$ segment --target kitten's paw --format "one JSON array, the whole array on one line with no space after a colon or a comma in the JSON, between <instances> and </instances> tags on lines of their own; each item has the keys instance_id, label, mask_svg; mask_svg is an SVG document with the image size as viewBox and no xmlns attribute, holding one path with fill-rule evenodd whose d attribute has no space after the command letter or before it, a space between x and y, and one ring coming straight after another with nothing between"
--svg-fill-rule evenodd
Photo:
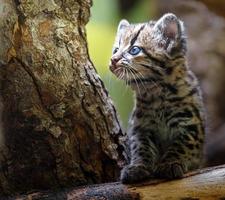
<instances>
[{"instance_id":1,"label":"kitten's paw","mask_svg":"<svg viewBox=\"0 0 225 200\"><path fill-rule=\"evenodd\" d=\"M182 163L178 162L173 162L169 163L170 162L166 163L160 164L157 170L157 176L161 178L173 179L177 179L182 178L186 170L184 169L184 165Z\"/></svg>"},{"instance_id":2,"label":"kitten's paw","mask_svg":"<svg viewBox=\"0 0 225 200\"><path fill-rule=\"evenodd\" d=\"M121 172L120 179L122 183L136 183L144 180L150 178L151 174L149 170L148 170L146 166L142 165L128 165L124 167Z\"/></svg>"}]
</instances>

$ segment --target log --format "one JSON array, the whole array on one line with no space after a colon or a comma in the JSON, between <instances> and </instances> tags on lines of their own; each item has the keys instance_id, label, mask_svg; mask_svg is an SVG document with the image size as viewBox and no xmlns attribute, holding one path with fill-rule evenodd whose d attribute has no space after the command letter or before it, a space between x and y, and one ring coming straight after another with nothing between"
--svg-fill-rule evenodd
<instances>
[{"instance_id":1,"label":"log","mask_svg":"<svg viewBox=\"0 0 225 200\"><path fill-rule=\"evenodd\" d=\"M163 200L167 199L178 200L220 200L225 199L225 165L224 165L214 167L202 169L186 174L183 179L169 181L163 180L153 180L146 182L134 185L124 185L118 182L94 185L84 187L69 189L61 191L55 192L57 191L38 192L32 193L22 196L7 198L1 197L2 200L51 200L118 200Z\"/></svg>"}]
</instances>

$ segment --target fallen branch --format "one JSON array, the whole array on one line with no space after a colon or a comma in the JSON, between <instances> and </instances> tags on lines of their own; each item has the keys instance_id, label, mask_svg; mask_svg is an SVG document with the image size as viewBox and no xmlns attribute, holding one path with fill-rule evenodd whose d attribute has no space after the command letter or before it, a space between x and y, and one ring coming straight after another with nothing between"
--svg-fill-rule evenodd
<instances>
[{"instance_id":1,"label":"fallen branch","mask_svg":"<svg viewBox=\"0 0 225 200\"><path fill-rule=\"evenodd\" d=\"M212 167L199 170L186 174L184 178L179 180L168 181L164 180L153 180L146 182L134 185L124 185L118 182L101 184L77 188L69 189L57 192L53 191L31 193L23 196L11 198L0 198L0 199L9 200L60 200L140 200L153 200L172 199L187 200L210 199L214 200L221 199L219 200L225 199L225 164L220 166Z\"/></svg>"}]
</instances>

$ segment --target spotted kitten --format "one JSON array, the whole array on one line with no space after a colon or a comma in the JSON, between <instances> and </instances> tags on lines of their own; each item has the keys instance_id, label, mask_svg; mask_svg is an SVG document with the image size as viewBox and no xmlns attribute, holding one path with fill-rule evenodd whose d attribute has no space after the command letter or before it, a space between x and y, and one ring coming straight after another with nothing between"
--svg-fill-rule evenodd
<instances>
[{"instance_id":1,"label":"spotted kitten","mask_svg":"<svg viewBox=\"0 0 225 200\"><path fill-rule=\"evenodd\" d=\"M176 178L181 178L185 172L199 167L201 163L203 147L204 132L203 108L201 94L196 78L187 65L186 52L186 39L183 24L174 14L166 14L157 21L151 21L146 23L136 24L130 24L126 20L122 20L119 24L110 65L110 70L120 79L124 80L135 91L136 97L135 107L129 123L129 128L127 138L127 147L129 150L129 163L121 170L121 181L124 183L131 183L140 181L154 176L171 179Z\"/></svg>"}]
</instances>

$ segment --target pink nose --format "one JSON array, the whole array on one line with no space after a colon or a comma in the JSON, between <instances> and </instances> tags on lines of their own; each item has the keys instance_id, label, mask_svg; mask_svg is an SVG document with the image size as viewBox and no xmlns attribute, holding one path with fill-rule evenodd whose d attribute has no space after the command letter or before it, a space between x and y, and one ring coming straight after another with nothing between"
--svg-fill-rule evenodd
<instances>
[{"instance_id":1,"label":"pink nose","mask_svg":"<svg viewBox=\"0 0 225 200\"><path fill-rule=\"evenodd\" d=\"M113 57L115 58L111 58L111 61L112 65L116 65L117 63L121 58L117 57Z\"/></svg>"}]
</instances>

